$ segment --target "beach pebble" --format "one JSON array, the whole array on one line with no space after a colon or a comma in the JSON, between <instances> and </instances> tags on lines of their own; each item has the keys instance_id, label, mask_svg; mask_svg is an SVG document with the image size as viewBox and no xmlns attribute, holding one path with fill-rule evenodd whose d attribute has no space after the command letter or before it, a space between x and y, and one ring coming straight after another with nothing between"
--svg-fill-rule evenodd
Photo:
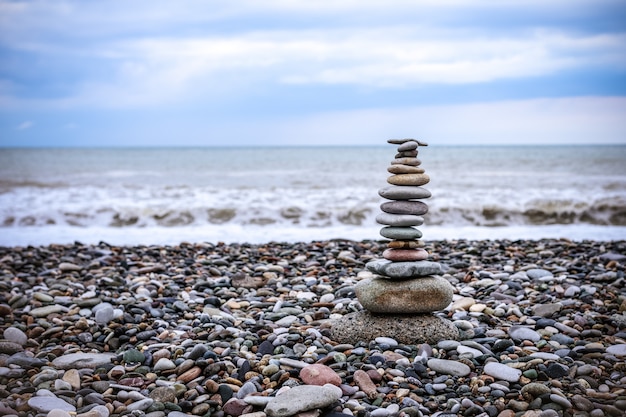
<instances>
[{"instance_id":1,"label":"beach pebble","mask_svg":"<svg viewBox=\"0 0 626 417\"><path fill-rule=\"evenodd\" d=\"M304 411L315 409L322 409L332 404L341 397L341 390L331 389L329 385L323 386L303 385L294 387L283 392L268 402L264 410L268 417L288 417Z\"/></svg>"},{"instance_id":2,"label":"beach pebble","mask_svg":"<svg viewBox=\"0 0 626 417\"><path fill-rule=\"evenodd\" d=\"M322 386L328 384L339 386L342 382L341 378L334 370L327 366L322 364L312 364L306 366L300 370L299 376L305 384Z\"/></svg>"},{"instance_id":3,"label":"beach pebble","mask_svg":"<svg viewBox=\"0 0 626 417\"><path fill-rule=\"evenodd\" d=\"M534 342L541 340L541 335L532 329L527 327L521 326L511 326L508 332L510 337L515 340L528 340Z\"/></svg>"},{"instance_id":4,"label":"beach pebble","mask_svg":"<svg viewBox=\"0 0 626 417\"><path fill-rule=\"evenodd\" d=\"M484 372L498 380L502 380L512 382L518 382L522 374L522 371L497 362L487 362L484 367Z\"/></svg>"},{"instance_id":5,"label":"beach pebble","mask_svg":"<svg viewBox=\"0 0 626 417\"><path fill-rule=\"evenodd\" d=\"M429 368L438 373L443 374L458 376L467 376L471 371L470 367L463 363L451 360L439 359L433 358L428 360L427 365Z\"/></svg>"}]
</instances>

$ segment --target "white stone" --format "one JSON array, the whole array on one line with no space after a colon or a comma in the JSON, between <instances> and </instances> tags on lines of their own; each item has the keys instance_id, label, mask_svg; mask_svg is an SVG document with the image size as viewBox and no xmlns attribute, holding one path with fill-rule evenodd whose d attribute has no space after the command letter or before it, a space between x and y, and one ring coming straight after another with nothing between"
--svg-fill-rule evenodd
<instances>
[{"instance_id":1,"label":"white stone","mask_svg":"<svg viewBox=\"0 0 626 417\"><path fill-rule=\"evenodd\" d=\"M485 374L492 376L498 380L502 380L510 382L518 382L522 374L522 371L497 362L488 362L484 367Z\"/></svg>"}]
</instances>

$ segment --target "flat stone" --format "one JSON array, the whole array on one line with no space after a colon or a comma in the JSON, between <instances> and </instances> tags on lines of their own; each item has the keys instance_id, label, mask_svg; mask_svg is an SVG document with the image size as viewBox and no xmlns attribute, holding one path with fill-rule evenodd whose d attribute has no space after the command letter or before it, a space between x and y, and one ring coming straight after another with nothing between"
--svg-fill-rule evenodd
<instances>
[{"instance_id":1,"label":"flat stone","mask_svg":"<svg viewBox=\"0 0 626 417\"><path fill-rule=\"evenodd\" d=\"M512 382L518 382L522 374L522 371L498 362L487 362L484 367L484 372L498 380L502 380Z\"/></svg>"},{"instance_id":2,"label":"flat stone","mask_svg":"<svg viewBox=\"0 0 626 417\"><path fill-rule=\"evenodd\" d=\"M336 342L356 344L362 341L372 341L379 337L390 337L403 344L420 344L425 343L433 345L442 340L455 340L459 338L459 332L455 325L448 320L428 314L413 315L409 314L377 314L365 311L351 313L333 321L331 329L331 339Z\"/></svg>"},{"instance_id":3,"label":"flat stone","mask_svg":"<svg viewBox=\"0 0 626 417\"><path fill-rule=\"evenodd\" d=\"M606 353L610 354L615 356L622 357L626 356L626 344L615 344L617 345L612 345L606 348Z\"/></svg>"},{"instance_id":4,"label":"flat stone","mask_svg":"<svg viewBox=\"0 0 626 417\"><path fill-rule=\"evenodd\" d=\"M421 160L417 158L413 157L402 157L400 158L396 158L390 163L393 165L403 165L414 166L418 166L421 164Z\"/></svg>"},{"instance_id":5,"label":"flat stone","mask_svg":"<svg viewBox=\"0 0 626 417\"><path fill-rule=\"evenodd\" d=\"M317 363L315 364L308 365L301 369L299 375L303 382L308 385L313 385L322 386L326 384L330 384L338 386L342 383L341 377L330 367L322 364Z\"/></svg>"},{"instance_id":6,"label":"flat stone","mask_svg":"<svg viewBox=\"0 0 626 417\"><path fill-rule=\"evenodd\" d=\"M405 186L419 186L427 184L430 180L429 176L424 173L422 174L399 174L390 176L387 180L387 182L394 185Z\"/></svg>"},{"instance_id":7,"label":"flat stone","mask_svg":"<svg viewBox=\"0 0 626 417\"><path fill-rule=\"evenodd\" d=\"M389 139L386 141L390 144L394 144L401 145L407 142L412 141L416 142L420 146L428 146L427 143L422 141L410 138L407 138L403 139Z\"/></svg>"},{"instance_id":8,"label":"flat stone","mask_svg":"<svg viewBox=\"0 0 626 417\"><path fill-rule=\"evenodd\" d=\"M549 271L544 269L537 268L533 268L526 271L526 275L531 279L536 280L541 279L539 278L552 277L553 276L552 272Z\"/></svg>"},{"instance_id":9,"label":"flat stone","mask_svg":"<svg viewBox=\"0 0 626 417\"><path fill-rule=\"evenodd\" d=\"M390 186L378 190L378 193L381 197L392 200L400 200L423 199L431 197L431 192L423 187L405 186Z\"/></svg>"},{"instance_id":10,"label":"flat stone","mask_svg":"<svg viewBox=\"0 0 626 417\"><path fill-rule=\"evenodd\" d=\"M381 229L380 232L381 236L391 239L408 240L413 240L422 237L422 232L419 230L412 227L407 227L389 226Z\"/></svg>"},{"instance_id":11,"label":"flat stone","mask_svg":"<svg viewBox=\"0 0 626 417\"><path fill-rule=\"evenodd\" d=\"M341 398L341 390L336 387L332 388L329 386L300 385L285 391L275 397L267 403L264 412L270 417L288 417L304 411L326 407L331 405Z\"/></svg>"},{"instance_id":12,"label":"flat stone","mask_svg":"<svg viewBox=\"0 0 626 417\"><path fill-rule=\"evenodd\" d=\"M418 226L424 224L424 218L420 216L415 215L403 214L399 214L381 213L376 216L376 221L380 224L398 227L411 226Z\"/></svg>"},{"instance_id":13,"label":"flat stone","mask_svg":"<svg viewBox=\"0 0 626 417\"><path fill-rule=\"evenodd\" d=\"M512 339L517 340L528 340L534 342L541 340L541 335L532 329L522 326L512 326L509 330L509 335Z\"/></svg>"},{"instance_id":14,"label":"flat stone","mask_svg":"<svg viewBox=\"0 0 626 417\"><path fill-rule=\"evenodd\" d=\"M426 171L423 167L400 164L391 164L387 169L388 172L394 174L422 174Z\"/></svg>"},{"instance_id":15,"label":"flat stone","mask_svg":"<svg viewBox=\"0 0 626 417\"><path fill-rule=\"evenodd\" d=\"M557 313L561 310L563 305L560 303L550 303L546 304L539 304L532 307L533 315L543 317L550 317Z\"/></svg>"},{"instance_id":16,"label":"flat stone","mask_svg":"<svg viewBox=\"0 0 626 417\"><path fill-rule=\"evenodd\" d=\"M397 313L426 313L445 309L452 300L454 290L451 284L444 278L437 276L431 276L422 278L397 281L378 278L360 280L355 286L355 292L359 301L365 309L371 312L392 314Z\"/></svg>"},{"instance_id":17,"label":"flat stone","mask_svg":"<svg viewBox=\"0 0 626 417\"><path fill-rule=\"evenodd\" d=\"M423 249L386 249L381 256L386 259L392 261L396 261L405 262L426 260L429 255L427 251Z\"/></svg>"},{"instance_id":18,"label":"flat stone","mask_svg":"<svg viewBox=\"0 0 626 417\"><path fill-rule=\"evenodd\" d=\"M417 240L394 240L389 242L388 241L387 247L393 249L416 249L420 248L424 246L424 242Z\"/></svg>"},{"instance_id":19,"label":"flat stone","mask_svg":"<svg viewBox=\"0 0 626 417\"><path fill-rule=\"evenodd\" d=\"M56 368L65 369L73 369L87 368L94 369L100 366L112 363L111 359L116 357L116 355L111 353L89 353L80 352L76 353L72 353L63 355L56 358L51 362Z\"/></svg>"},{"instance_id":20,"label":"flat stone","mask_svg":"<svg viewBox=\"0 0 626 417\"><path fill-rule=\"evenodd\" d=\"M419 145L416 141L412 140L400 144L397 148L397 152L402 152L409 151L417 149Z\"/></svg>"},{"instance_id":21,"label":"flat stone","mask_svg":"<svg viewBox=\"0 0 626 417\"><path fill-rule=\"evenodd\" d=\"M428 261L404 262L394 262L384 259L378 259L367 263L366 268L371 272L375 273L394 279L403 279L417 277L423 277L433 275L441 274L441 266L439 263Z\"/></svg>"},{"instance_id":22,"label":"flat stone","mask_svg":"<svg viewBox=\"0 0 626 417\"><path fill-rule=\"evenodd\" d=\"M56 305L51 305L35 308L31 310L29 314L34 317L39 317L37 318L45 317L51 314L66 312L70 310L66 307L61 305L55 304Z\"/></svg>"},{"instance_id":23,"label":"flat stone","mask_svg":"<svg viewBox=\"0 0 626 417\"><path fill-rule=\"evenodd\" d=\"M466 376L470 374L471 368L467 365L461 362L450 360L433 358L428 360L427 365L430 369L438 373L443 374L457 376Z\"/></svg>"},{"instance_id":24,"label":"flat stone","mask_svg":"<svg viewBox=\"0 0 626 417\"><path fill-rule=\"evenodd\" d=\"M383 203L380 207L382 211L392 214L411 215L415 215L420 216L428 212L428 205L420 201L392 201Z\"/></svg>"},{"instance_id":25,"label":"flat stone","mask_svg":"<svg viewBox=\"0 0 626 417\"><path fill-rule=\"evenodd\" d=\"M32 408L41 413L47 413L51 411L56 409L65 411L70 412L75 412L76 408L72 405L66 402L59 398L52 396L37 396L31 397L28 401L28 406Z\"/></svg>"},{"instance_id":26,"label":"flat stone","mask_svg":"<svg viewBox=\"0 0 626 417\"><path fill-rule=\"evenodd\" d=\"M59 269L63 272L68 272L81 271L82 267L78 265L72 263L66 262L61 262L58 266Z\"/></svg>"}]
</instances>

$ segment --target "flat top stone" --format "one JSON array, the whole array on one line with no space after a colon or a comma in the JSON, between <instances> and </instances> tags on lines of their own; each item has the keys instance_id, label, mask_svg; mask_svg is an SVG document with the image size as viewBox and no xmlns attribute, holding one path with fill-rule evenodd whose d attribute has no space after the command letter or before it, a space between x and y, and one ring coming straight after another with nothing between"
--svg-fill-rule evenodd
<instances>
[{"instance_id":1,"label":"flat top stone","mask_svg":"<svg viewBox=\"0 0 626 417\"><path fill-rule=\"evenodd\" d=\"M393 144L400 145L407 142L411 141L415 141L420 146L428 146L427 143L422 141L410 138L407 138L403 139L389 139L386 141L390 144Z\"/></svg>"},{"instance_id":2,"label":"flat top stone","mask_svg":"<svg viewBox=\"0 0 626 417\"><path fill-rule=\"evenodd\" d=\"M402 262L393 262L383 259L378 259L367 263L366 268L370 271L377 274L391 278L402 279L417 277L422 277L432 275L436 275L441 273L441 266L439 263L428 261Z\"/></svg>"}]
</instances>

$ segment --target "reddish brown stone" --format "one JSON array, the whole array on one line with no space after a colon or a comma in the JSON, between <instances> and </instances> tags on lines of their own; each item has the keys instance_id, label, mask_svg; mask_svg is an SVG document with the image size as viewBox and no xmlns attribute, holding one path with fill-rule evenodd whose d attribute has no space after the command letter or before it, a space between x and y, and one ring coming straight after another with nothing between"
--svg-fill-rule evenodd
<instances>
[{"instance_id":1,"label":"reddish brown stone","mask_svg":"<svg viewBox=\"0 0 626 417\"><path fill-rule=\"evenodd\" d=\"M382 255L385 259L396 262L408 262L413 261L426 260L429 255L427 251L423 249L386 249Z\"/></svg>"},{"instance_id":2,"label":"reddish brown stone","mask_svg":"<svg viewBox=\"0 0 626 417\"><path fill-rule=\"evenodd\" d=\"M339 386L342 382L341 377L331 368L322 364L313 364L305 366L301 371L299 375L303 382L308 385L315 385L322 386L328 383L334 385Z\"/></svg>"}]
</instances>

